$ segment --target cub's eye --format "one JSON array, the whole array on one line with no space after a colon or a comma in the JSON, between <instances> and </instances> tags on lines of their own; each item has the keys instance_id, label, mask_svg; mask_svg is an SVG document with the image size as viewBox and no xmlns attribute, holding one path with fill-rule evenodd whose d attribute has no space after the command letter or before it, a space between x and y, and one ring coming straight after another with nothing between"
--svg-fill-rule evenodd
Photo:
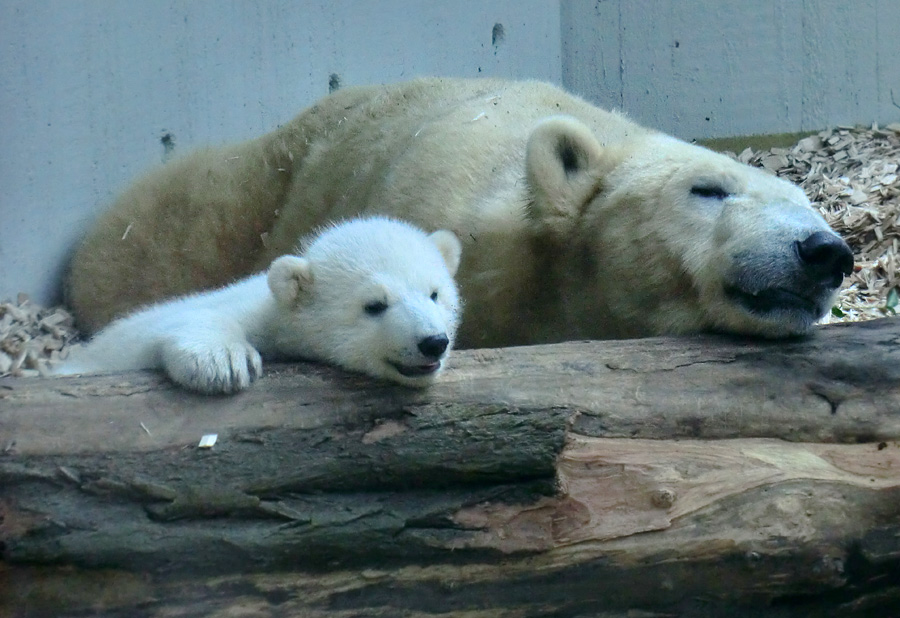
<instances>
[{"instance_id":1,"label":"cub's eye","mask_svg":"<svg viewBox=\"0 0 900 618\"><path fill-rule=\"evenodd\" d=\"M430 298L432 301L437 302L438 297L438 293L439 292L435 291L430 295Z\"/></svg>"},{"instance_id":2,"label":"cub's eye","mask_svg":"<svg viewBox=\"0 0 900 618\"><path fill-rule=\"evenodd\" d=\"M696 185L691 188L691 194L699 197L712 199L723 200L731 195L722 187L718 185Z\"/></svg>"},{"instance_id":3,"label":"cub's eye","mask_svg":"<svg viewBox=\"0 0 900 618\"><path fill-rule=\"evenodd\" d=\"M372 301L374 302L367 303L364 307L365 313L371 316L377 316L383 314L387 310L388 306L385 302L381 301Z\"/></svg>"}]
</instances>

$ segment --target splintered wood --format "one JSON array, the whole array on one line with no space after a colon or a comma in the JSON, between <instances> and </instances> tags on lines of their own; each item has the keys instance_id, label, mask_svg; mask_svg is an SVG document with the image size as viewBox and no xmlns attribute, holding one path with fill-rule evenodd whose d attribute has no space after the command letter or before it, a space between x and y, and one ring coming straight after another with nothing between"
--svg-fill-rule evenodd
<instances>
[{"instance_id":1,"label":"splintered wood","mask_svg":"<svg viewBox=\"0 0 900 618\"><path fill-rule=\"evenodd\" d=\"M778 486L799 481L818 481L868 489L891 489L900 487L900 449L867 444L848 445L792 443L779 439L733 439L728 441L636 439L607 439L571 434L558 461L559 495L542 498L530 506L485 502L463 508L454 514L453 523L480 531L475 535L460 541L458 547L489 547L506 552L542 551L561 546L624 539L643 532L668 529L678 520L726 499L750 493L757 488ZM735 543L759 538L759 529L741 528L733 530ZM793 505L784 505L785 526L798 527L797 518L790 517Z\"/></svg>"},{"instance_id":2,"label":"splintered wood","mask_svg":"<svg viewBox=\"0 0 900 618\"><path fill-rule=\"evenodd\" d=\"M725 153L742 162L760 167L801 186L832 227L845 238L855 253L856 265L853 274L846 278L835 307L822 323L862 321L892 315L898 310L900 251L900 124L892 124L883 129L876 126L865 128L838 127L804 138L792 147L757 151L747 148L739 154ZM71 315L63 308L41 309L21 294L17 302L0 303L0 375L36 375L48 363L65 357L67 348L77 337Z\"/></svg>"}]
</instances>

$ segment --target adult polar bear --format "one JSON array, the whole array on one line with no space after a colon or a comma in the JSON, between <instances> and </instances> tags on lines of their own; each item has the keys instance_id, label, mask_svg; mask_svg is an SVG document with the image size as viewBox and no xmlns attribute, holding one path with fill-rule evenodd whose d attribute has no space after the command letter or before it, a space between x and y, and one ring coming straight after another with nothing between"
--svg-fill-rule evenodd
<instances>
[{"instance_id":1,"label":"adult polar bear","mask_svg":"<svg viewBox=\"0 0 900 618\"><path fill-rule=\"evenodd\" d=\"M607 338L717 330L777 337L804 332L828 310L844 274L852 268L852 252L829 228L797 186L718 154L650 130L544 83L430 78L393 85L348 88L332 94L271 133L243 144L197 152L167 165L133 184L100 220L73 257L68 296L81 327L91 332L134 307L167 297L221 285L263 269L274 257L292 251L297 239L327 221L365 214L382 214L404 219L429 231L448 228L465 244L457 280L468 305L457 343L464 347L486 347L587 338Z\"/></svg>"}]
</instances>

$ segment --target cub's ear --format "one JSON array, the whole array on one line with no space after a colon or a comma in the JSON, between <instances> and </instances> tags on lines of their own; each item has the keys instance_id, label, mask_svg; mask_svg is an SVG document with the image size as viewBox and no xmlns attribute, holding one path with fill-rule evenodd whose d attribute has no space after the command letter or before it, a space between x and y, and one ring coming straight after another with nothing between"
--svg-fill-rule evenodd
<instances>
[{"instance_id":1,"label":"cub's ear","mask_svg":"<svg viewBox=\"0 0 900 618\"><path fill-rule=\"evenodd\" d=\"M313 276L309 261L304 258L292 255L287 255L278 258L272 262L267 274L267 280L270 289L279 304L289 307L297 306L300 294L309 290L313 281Z\"/></svg>"},{"instance_id":2,"label":"cub's ear","mask_svg":"<svg viewBox=\"0 0 900 618\"><path fill-rule=\"evenodd\" d=\"M451 276L455 276L460 262L462 248L460 242L454 233L446 230L439 230L429 235L429 238L435 245L443 257L445 263Z\"/></svg>"},{"instance_id":3,"label":"cub's ear","mask_svg":"<svg viewBox=\"0 0 900 618\"><path fill-rule=\"evenodd\" d=\"M526 155L526 178L532 193L533 200L528 206L527 214L533 222L557 235L563 235L571 232L587 204L603 187L603 178L619 162L619 157L609 149L602 147L589 128L575 118L564 116L556 116L544 120L535 127L528 141Z\"/></svg>"}]
</instances>

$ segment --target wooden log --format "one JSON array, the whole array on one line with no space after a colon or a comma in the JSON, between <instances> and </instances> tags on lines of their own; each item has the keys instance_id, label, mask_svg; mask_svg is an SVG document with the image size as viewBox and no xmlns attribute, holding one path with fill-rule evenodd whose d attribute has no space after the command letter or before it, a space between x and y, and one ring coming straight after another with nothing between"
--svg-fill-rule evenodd
<instances>
[{"instance_id":1,"label":"wooden log","mask_svg":"<svg viewBox=\"0 0 900 618\"><path fill-rule=\"evenodd\" d=\"M775 342L717 337L663 338L457 352L441 381L426 391L409 391L313 364L272 366L253 388L234 397L202 397L181 391L156 374L0 381L0 582L0 616L97 612L126 616L207 615L219 610L244 615L365 616L497 616L685 614L861 616L900 609L900 320L822 327L812 338ZM196 442L206 433L219 434L213 449L199 449Z\"/></svg>"}]
</instances>

